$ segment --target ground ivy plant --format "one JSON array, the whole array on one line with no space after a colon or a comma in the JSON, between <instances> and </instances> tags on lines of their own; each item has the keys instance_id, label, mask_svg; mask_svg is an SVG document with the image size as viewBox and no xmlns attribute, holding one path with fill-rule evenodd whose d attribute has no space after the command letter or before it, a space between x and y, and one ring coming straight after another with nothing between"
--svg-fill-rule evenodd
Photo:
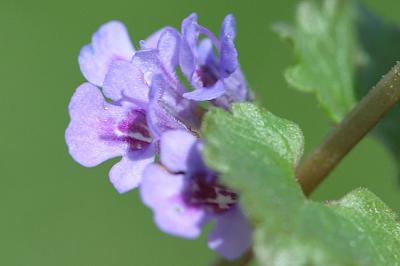
<instances>
[{"instance_id":1,"label":"ground ivy plant","mask_svg":"<svg viewBox=\"0 0 400 266\"><path fill-rule=\"evenodd\" d=\"M287 69L284 76L290 85L300 91L314 93L323 110L336 125L321 145L303 159L304 136L298 125L273 114L268 110L253 103L253 96L241 68L234 42L236 34L235 17L230 14L224 18L218 36L199 23L195 12L184 19L179 30L165 26L134 46L123 23L111 21L101 26L93 35L91 43L82 47L78 62L86 81L77 88L69 105L70 121L65 135L70 154L81 166L92 167L114 157L122 157L109 171L110 182L120 194L138 188L144 204L152 210L155 224L161 231L174 236L190 239L198 238L207 224L212 224L207 236L207 246L221 256L211 265L305 265L400 265L400 226L397 215L369 190L361 188L349 192L343 198L321 203L307 198L355 145L370 132L386 143L398 161L400 157L399 128L395 122L400 118L400 107L395 107L400 98L400 64L395 63L400 57L400 28L383 21L363 6L350 0L304 1L299 4L294 25L280 22L273 27L294 48L295 64Z\"/></svg>"}]
</instances>

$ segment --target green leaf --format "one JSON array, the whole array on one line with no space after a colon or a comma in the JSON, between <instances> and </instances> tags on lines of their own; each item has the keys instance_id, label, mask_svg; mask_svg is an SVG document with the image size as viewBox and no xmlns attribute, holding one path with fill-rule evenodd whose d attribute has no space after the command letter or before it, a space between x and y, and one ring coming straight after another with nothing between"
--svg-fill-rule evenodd
<instances>
[{"instance_id":1,"label":"green leaf","mask_svg":"<svg viewBox=\"0 0 400 266\"><path fill-rule=\"evenodd\" d=\"M326 205L306 200L297 216L293 216L290 226L279 232L269 225L256 230L256 253L264 265L377 265L400 265L400 227L396 220L397 218L385 204L373 194L365 189L359 189L352 192L339 201Z\"/></svg>"},{"instance_id":2,"label":"green leaf","mask_svg":"<svg viewBox=\"0 0 400 266\"><path fill-rule=\"evenodd\" d=\"M354 191L338 201L325 204L311 201L304 197L294 177L294 167L302 152L303 138L300 129L293 123L275 116L267 111L248 103L232 105L232 114L214 108L206 117L203 126L205 144L205 158L208 165L221 173L223 182L239 191L241 205L254 224L254 252L259 265L286 265L290 266L329 265L400 265L400 226L397 222L397 217L386 205L370 192L364 189Z\"/></svg>"},{"instance_id":3,"label":"green leaf","mask_svg":"<svg viewBox=\"0 0 400 266\"><path fill-rule=\"evenodd\" d=\"M324 0L322 7L310 0L301 3L298 8L296 24L294 27L281 23L275 25L275 29L284 39L289 40L293 44L298 64L286 70L286 78L289 84L302 91L315 92L320 103L334 122L339 122L352 107L354 103L364 97L373 86L377 84L381 77L389 71L400 58L400 27L383 21L361 4L356 5L350 0ZM395 157L396 161L400 162L400 143L399 139L400 131L400 106L397 106L380 122L373 133L385 144Z\"/></svg>"},{"instance_id":4,"label":"green leaf","mask_svg":"<svg viewBox=\"0 0 400 266\"><path fill-rule=\"evenodd\" d=\"M233 188L255 192L243 195L242 200L252 207L247 210L252 214L254 220L261 219L265 211L269 209L287 214L286 209L296 210L304 198L303 194L293 178L294 168L302 153L303 147L303 136L298 126L291 122L279 118L268 112L263 112L253 104L237 104L232 107L233 115L228 115L225 111L218 109L210 111L203 128L207 145L205 150L206 158L212 168L233 178L228 182ZM280 201L281 195L287 195L287 201ZM224 145L225 153L220 152L220 145ZM265 184L264 176L268 176L269 182ZM232 164L239 166L233 169ZM259 178L251 178L255 175ZM247 158L258 158L251 160ZM224 156L228 152L229 156Z\"/></svg>"},{"instance_id":5,"label":"green leaf","mask_svg":"<svg viewBox=\"0 0 400 266\"><path fill-rule=\"evenodd\" d=\"M322 6L315 1L304 1L299 5L296 20L296 24L292 29L289 25L277 24L274 29L285 39L289 39L294 47L297 64L287 69L285 76L290 85L302 91L315 93L321 105L327 112L332 119L337 122L341 120L351 109L355 103L355 98L353 88L355 62L357 58L353 9L350 0L328 0L323 2Z\"/></svg>"}]
</instances>

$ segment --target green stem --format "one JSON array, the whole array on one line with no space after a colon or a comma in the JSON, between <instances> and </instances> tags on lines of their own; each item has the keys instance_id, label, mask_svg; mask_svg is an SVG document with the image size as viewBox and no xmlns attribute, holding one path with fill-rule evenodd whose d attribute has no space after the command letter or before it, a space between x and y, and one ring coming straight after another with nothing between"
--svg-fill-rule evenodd
<instances>
[{"instance_id":1,"label":"green stem","mask_svg":"<svg viewBox=\"0 0 400 266\"><path fill-rule=\"evenodd\" d=\"M386 113L396 105L400 98L400 63L398 62L380 81L355 107L340 124L335 127L326 138L323 143L312 152L298 167L296 171L296 176L304 192L307 196L312 193L315 189L329 174L357 143L384 117Z\"/></svg>"}]
</instances>

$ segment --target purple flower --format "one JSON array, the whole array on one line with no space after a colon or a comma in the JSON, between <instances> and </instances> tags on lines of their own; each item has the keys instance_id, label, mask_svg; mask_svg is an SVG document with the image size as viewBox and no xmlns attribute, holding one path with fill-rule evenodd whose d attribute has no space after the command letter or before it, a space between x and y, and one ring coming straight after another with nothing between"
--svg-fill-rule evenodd
<instances>
[{"instance_id":1,"label":"purple flower","mask_svg":"<svg viewBox=\"0 0 400 266\"><path fill-rule=\"evenodd\" d=\"M127 191L137 186L141 179L141 175L145 166L154 160L154 149L153 140L146 122L146 112L140 106L127 102L122 105L117 105L106 102L98 88L93 85L88 83L83 83L76 91L72 98L69 106L69 110L71 121L66 131L66 141L68 145L71 156L78 162L84 166L89 167L95 166L108 159L119 156L123 156L122 160L111 168L110 175L110 179L116 188L121 193Z\"/></svg>"},{"instance_id":2,"label":"purple flower","mask_svg":"<svg viewBox=\"0 0 400 266\"><path fill-rule=\"evenodd\" d=\"M164 131L172 129L194 130L200 125L197 118L193 113L194 105L181 96L185 90L175 75L175 69L178 64L178 47L180 43L179 33L169 27L158 33L157 46L150 50L134 51L123 25L118 22L110 22L101 27L94 35L92 44L84 47L79 58L82 71L86 78L93 84L84 83L77 89L70 102L69 109L71 121L66 131L66 140L70 153L75 160L86 167L93 167L113 157L122 156L122 160L111 168L110 179L118 192L122 193L138 186L141 180L144 167L154 161L159 138ZM102 85L102 92L111 102L107 102L98 88L91 84Z\"/></svg>"},{"instance_id":3,"label":"purple flower","mask_svg":"<svg viewBox=\"0 0 400 266\"><path fill-rule=\"evenodd\" d=\"M217 223L208 235L208 246L228 259L235 259L241 256L251 245L251 227L247 219L240 209L238 202L238 195L233 191L219 183L217 174L206 167L201 157L202 144L196 137L185 131L179 130L173 130L164 133L161 138L160 147L160 165L152 164L145 169L140 191L144 203L154 211L154 218L157 225L163 231L173 235L188 238L195 238L199 236L204 225L213 220Z\"/></svg>"},{"instance_id":4,"label":"purple flower","mask_svg":"<svg viewBox=\"0 0 400 266\"><path fill-rule=\"evenodd\" d=\"M251 100L251 96L245 79L238 62L238 56L237 51L234 45L234 40L236 32L234 15L227 15L222 24L221 31L219 39L210 31L197 23L197 14L192 14L182 22L182 42L180 54L180 65L183 73L189 80L194 88L194 91L185 93L184 97L198 101L212 100L215 105L228 108L232 102L241 102ZM206 38L199 42L199 34L205 34ZM218 57L214 54L213 47L214 45L219 55Z\"/></svg>"}]
</instances>

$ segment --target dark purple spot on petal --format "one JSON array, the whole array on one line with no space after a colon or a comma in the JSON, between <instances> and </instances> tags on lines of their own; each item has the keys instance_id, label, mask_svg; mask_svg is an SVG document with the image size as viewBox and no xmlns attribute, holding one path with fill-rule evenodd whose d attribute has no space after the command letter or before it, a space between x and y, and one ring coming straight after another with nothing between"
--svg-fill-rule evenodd
<instances>
[{"instance_id":1,"label":"dark purple spot on petal","mask_svg":"<svg viewBox=\"0 0 400 266\"><path fill-rule=\"evenodd\" d=\"M218 80L218 76L210 67L206 66L202 66L196 70L196 73L203 85L203 87L207 87L206 88L213 86Z\"/></svg>"},{"instance_id":2,"label":"dark purple spot on petal","mask_svg":"<svg viewBox=\"0 0 400 266\"><path fill-rule=\"evenodd\" d=\"M237 204L238 200L238 194L234 192L228 188L218 183L217 179L218 179L217 175L213 174L209 172L204 172L200 173L196 173L191 176L184 193L184 199L186 203L190 206L201 208L205 208L209 211L215 214L223 213L230 210Z\"/></svg>"},{"instance_id":3,"label":"dark purple spot on petal","mask_svg":"<svg viewBox=\"0 0 400 266\"><path fill-rule=\"evenodd\" d=\"M127 143L130 150L140 150L145 148L152 142L152 138L149 129L147 125L146 115L144 110L133 109L128 112L126 117L120 121L108 120L103 121L103 134L101 137L105 140L116 142L123 142Z\"/></svg>"}]
</instances>

